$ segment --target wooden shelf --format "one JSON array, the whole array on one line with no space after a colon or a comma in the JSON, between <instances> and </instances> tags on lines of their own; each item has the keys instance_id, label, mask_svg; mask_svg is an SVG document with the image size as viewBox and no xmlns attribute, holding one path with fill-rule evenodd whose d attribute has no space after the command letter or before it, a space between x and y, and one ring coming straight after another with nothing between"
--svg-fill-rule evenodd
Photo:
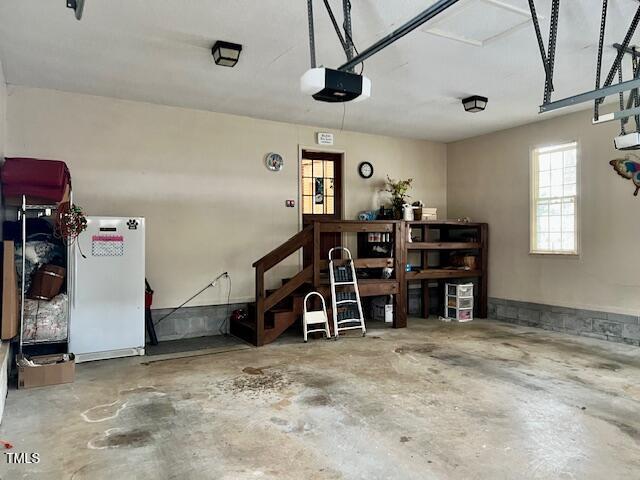
<instances>
[{"instance_id":1,"label":"wooden shelf","mask_svg":"<svg viewBox=\"0 0 640 480\"><path fill-rule=\"evenodd\" d=\"M387 295L391 295L400 293L400 282L395 279L362 279L358 278L358 287L361 297ZM321 281L321 285L327 289L329 286L329 279L324 277Z\"/></svg>"},{"instance_id":2,"label":"wooden shelf","mask_svg":"<svg viewBox=\"0 0 640 480\"><path fill-rule=\"evenodd\" d=\"M319 224L321 234L322 233L335 233L352 232L360 233L364 232L381 233L390 233L394 231L395 226L400 221L390 220L362 221L327 220Z\"/></svg>"},{"instance_id":3,"label":"wooden shelf","mask_svg":"<svg viewBox=\"0 0 640 480\"><path fill-rule=\"evenodd\" d=\"M406 244L408 250L454 250L477 249L481 248L481 244L477 242L412 242Z\"/></svg>"},{"instance_id":4,"label":"wooden shelf","mask_svg":"<svg viewBox=\"0 0 640 480\"><path fill-rule=\"evenodd\" d=\"M430 298L429 291L437 282L438 296L441 296L444 283L458 279L474 279L474 293L474 315L479 318L486 318L488 309L488 227L487 223L467 222L459 222L455 220L416 220L405 223L405 229L411 228L412 232L421 233L417 242L405 242L403 246L404 254L403 262L405 263L411 254L412 264L416 256L420 258L418 264L421 269L404 273L404 278L407 282L416 281L421 282L422 298L422 314L427 318L430 312ZM446 268L451 265L455 265L467 255L475 257L475 270ZM466 234L467 230L473 231L472 235Z\"/></svg>"},{"instance_id":5,"label":"wooden shelf","mask_svg":"<svg viewBox=\"0 0 640 480\"><path fill-rule=\"evenodd\" d=\"M483 273L479 270L467 270L445 269L430 268L419 271L406 272L405 276L406 280L417 280L440 279L468 278L473 277L481 277Z\"/></svg>"},{"instance_id":6,"label":"wooden shelf","mask_svg":"<svg viewBox=\"0 0 640 480\"><path fill-rule=\"evenodd\" d=\"M356 269L371 268L383 268L389 265L393 266L394 259L386 257L379 257L377 258L357 258L353 259L354 265ZM328 269L328 260L321 260L319 264L322 271ZM335 265L345 265L347 261L343 259L334 260Z\"/></svg>"},{"instance_id":7,"label":"wooden shelf","mask_svg":"<svg viewBox=\"0 0 640 480\"><path fill-rule=\"evenodd\" d=\"M474 222L460 222L453 220L416 220L407 222L408 226L418 225L422 226L423 225L430 226L436 228L440 226L445 227L459 227L476 228L481 226L485 224Z\"/></svg>"}]
</instances>

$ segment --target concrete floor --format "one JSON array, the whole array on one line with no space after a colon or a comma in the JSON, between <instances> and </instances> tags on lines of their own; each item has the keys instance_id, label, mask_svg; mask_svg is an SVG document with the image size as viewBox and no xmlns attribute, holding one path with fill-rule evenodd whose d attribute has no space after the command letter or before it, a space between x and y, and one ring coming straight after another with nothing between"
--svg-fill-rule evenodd
<instances>
[{"instance_id":1,"label":"concrete floor","mask_svg":"<svg viewBox=\"0 0 640 480\"><path fill-rule=\"evenodd\" d=\"M640 476L640 352L639 348L498 323L478 321L463 325L415 320L407 330L371 330L366 338L343 338L339 341L281 342L268 347L172 360L128 359L78 365L75 384L10 392L0 437L15 444L14 451L40 452L41 462L29 465L9 465L0 460L1 479L293 479L401 479L632 479Z\"/></svg>"}]
</instances>

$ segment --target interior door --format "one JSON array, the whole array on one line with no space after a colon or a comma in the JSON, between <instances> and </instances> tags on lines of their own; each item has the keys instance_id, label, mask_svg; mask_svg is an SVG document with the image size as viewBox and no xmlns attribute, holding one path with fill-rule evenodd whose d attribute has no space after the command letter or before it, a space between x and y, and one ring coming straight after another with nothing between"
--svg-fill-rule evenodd
<instances>
[{"instance_id":1,"label":"interior door","mask_svg":"<svg viewBox=\"0 0 640 480\"><path fill-rule=\"evenodd\" d=\"M343 158L342 154L337 153L303 150L302 154L301 175L303 226L307 226L315 221L320 221L330 219L342 219L342 164ZM321 238L320 254L323 259L328 258L328 251L332 248L342 244L342 236L338 233L322 233ZM311 264L313 252L309 249L304 250L304 266Z\"/></svg>"}]
</instances>

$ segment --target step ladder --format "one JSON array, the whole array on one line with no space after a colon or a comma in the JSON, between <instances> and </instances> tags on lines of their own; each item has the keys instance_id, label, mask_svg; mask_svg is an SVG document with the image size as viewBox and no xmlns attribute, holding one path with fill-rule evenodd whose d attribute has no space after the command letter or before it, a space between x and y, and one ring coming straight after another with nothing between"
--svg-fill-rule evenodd
<instances>
[{"instance_id":1,"label":"step ladder","mask_svg":"<svg viewBox=\"0 0 640 480\"><path fill-rule=\"evenodd\" d=\"M336 339L338 338L339 332L360 329L362 332L362 336L365 336L366 330L354 264L350 250L344 247L336 247L329 250L329 267L334 333ZM338 266L334 265L333 253L338 251L343 251L347 254L346 264ZM340 287L340 291L336 291L336 287ZM352 287L353 291L349 291L349 287Z\"/></svg>"},{"instance_id":2,"label":"step ladder","mask_svg":"<svg viewBox=\"0 0 640 480\"><path fill-rule=\"evenodd\" d=\"M328 340L331 337L326 309L326 305L323 297L319 292L311 291L304 297L303 316L303 332L304 342L307 342L309 333L324 332ZM318 296L321 300L322 310L314 311L310 311L307 307L308 299L313 296Z\"/></svg>"}]
</instances>

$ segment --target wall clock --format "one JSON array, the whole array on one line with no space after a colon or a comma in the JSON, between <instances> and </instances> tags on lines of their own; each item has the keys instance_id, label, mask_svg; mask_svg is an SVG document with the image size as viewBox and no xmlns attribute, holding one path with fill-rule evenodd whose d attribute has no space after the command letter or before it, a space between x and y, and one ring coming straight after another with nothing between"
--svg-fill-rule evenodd
<instances>
[{"instance_id":1,"label":"wall clock","mask_svg":"<svg viewBox=\"0 0 640 480\"><path fill-rule=\"evenodd\" d=\"M366 179L371 178L374 172L373 165L369 162L361 162L358 167L358 171L361 177Z\"/></svg>"},{"instance_id":2,"label":"wall clock","mask_svg":"<svg viewBox=\"0 0 640 480\"><path fill-rule=\"evenodd\" d=\"M267 154L265 161L267 168L272 171L278 171L282 170L284 162L283 157L277 153L272 152Z\"/></svg>"}]
</instances>

